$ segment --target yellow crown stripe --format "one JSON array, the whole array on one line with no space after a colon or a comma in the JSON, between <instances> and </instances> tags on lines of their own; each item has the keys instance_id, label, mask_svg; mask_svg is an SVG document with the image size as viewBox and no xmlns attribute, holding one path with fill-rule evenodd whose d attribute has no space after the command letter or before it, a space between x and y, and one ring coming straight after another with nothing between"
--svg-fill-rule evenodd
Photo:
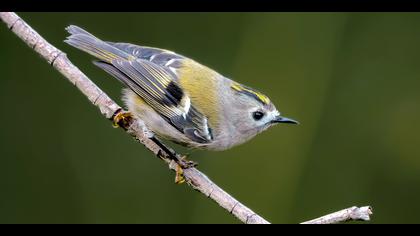
<instances>
[{"instance_id":1,"label":"yellow crown stripe","mask_svg":"<svg viewBox=\"0 0 420 236\"><path fill-rule=\"evenodd\" d=\"M231 88L239 92L244 91L248 93L252 94L263 103L265 104L269 104L270 103L270 99L265 95L261 93L250 88L244 86L238 83L233 83L231 86Z\"/></svg>"}]
</instances>

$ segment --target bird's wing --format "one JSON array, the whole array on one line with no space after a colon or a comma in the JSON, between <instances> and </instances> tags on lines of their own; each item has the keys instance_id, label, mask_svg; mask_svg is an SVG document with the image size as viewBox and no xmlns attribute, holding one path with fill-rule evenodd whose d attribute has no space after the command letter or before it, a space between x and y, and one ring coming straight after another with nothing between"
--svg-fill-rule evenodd
<instances>
[{"instance_id":1,"label":"bird's wing","mask_svg":"<svg viewBox=\"0 0 420 236\"><path fill-rule=\"evenodd\" d=\"M112 75L125 84L135 92L170 124L183 133L194 142L203 143L207 143L212 141L212 136L211 129L208 125L207 117L201 113L195 108L187 94L185 94L181 87L178 85L176 75L167 66L153 63L153 57L151 61L140 57L134 60L116 59L111 61L111 63L100 61L95 62L96 65ZM133 56L138 55L144 55L133 50Z\"/></svg>"},{"instance_id":2,"label":"bird's wing","mask_svg":"<svg viewBox=\"0 0 420 236\"><path fill-rule=\"evenodd\" d=\"M100 59L95 64L122 82L130 88L136 93L150 106L170 124L184 134L194 142L203 143L207 143L212 141L211 129L208 125L208 121L207 117L197 110L194 103L178 84L177 73L177 67L181 66L183 57L170 51L155 48L143 47L126 43L119 43L105 42L97 38L93 35L81 28L76 26L70 26L65 29L71 34L65 41L65 42Z\"/></svg>"}]
</instances>

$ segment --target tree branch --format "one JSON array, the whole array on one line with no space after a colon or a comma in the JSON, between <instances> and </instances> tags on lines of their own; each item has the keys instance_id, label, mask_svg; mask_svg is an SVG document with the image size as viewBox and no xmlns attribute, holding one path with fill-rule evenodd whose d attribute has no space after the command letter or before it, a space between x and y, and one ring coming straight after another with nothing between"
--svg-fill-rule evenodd
<instances>
[{"instance_id":1,"label":"tree branch","mask_svg":"<svg viewBox=\"0 0 420 236\"><path fill-rule=\"evenodd\" d=\"M49 43L43 38L15 13L11 12L0 12L0 18L9 28L14 33L57 70L83 93L93 105L98 107L102 115L111 120L118 114L125 111L117 104L105 93L98 87L82 72L75 66L70 61L64 53ZM217 203L245 224L270 224L266 220L238 201L214 183L205 175L195 168L191 167L183 170L184 177L188 185L200 192ZM142 121L135 118L122 126L125 131L132 136L158 157L166 162L171 170L175 170L177 166L174 160L174 156L179 162L182 157L171 149L164 146L154 138L151 132L147 129ZM341 211L337 213L343 217L332 217L326 218L322 217L308 223L335 223L350 219L356 220L358 215L348 218ZM368 217L364 215L359 219L368 220Z\"/></svg>"}]
</instances>

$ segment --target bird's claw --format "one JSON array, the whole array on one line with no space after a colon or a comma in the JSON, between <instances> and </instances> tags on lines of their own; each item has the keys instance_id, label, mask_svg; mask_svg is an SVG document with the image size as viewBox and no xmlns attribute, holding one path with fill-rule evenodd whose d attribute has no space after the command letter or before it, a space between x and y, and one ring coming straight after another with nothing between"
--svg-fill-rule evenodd
<instances>
[{"instance_id":1,"label":"bird's claw","mask_svg":"<svg viewBox=\"0 0 420 236\"><path fill-rule=\"evenodd\" d=\"M118 128L120 127L124 128L128 127L131 122L133 118L133 116L131 112L118 112L113 118L113 126L114 128Z\"/></svg>"},{"instance_id":2,"label":"bird's claw","mask_svg":"<svg viewBox=\"0 0 420 236\"><path fill-rule=\"evenodd\" d=\"M175 181L176 184L181 184L185 182L184 171L184 169L193 168L199 165L197 164L199 163L192 161L188 160L186 156L182 156L177 162L176 164L175 171L176 172Z\"/></svg>"},{"instance_id":3,"label":"bird's claw","mask_svg":"<svg viewBox=\"0 0 420 236\"><path fill-rule=\"evenodd\" d=\"M185 182L185 178L183 174L184 174L183 168L179 165L177 163L175 170L176 174L175 179L175 183L177 184L181 184Z\"/></svg>"},{"instance_id":4,"label":"bird's claw","mask_svg":"<svg viewBox=\"0 0 420 236\"><path fill-rule=\"evenodd\" d=\"M186 155L182 156L179 160L180 163L183 168L184 169L197 167L198 165L198 163L190 160L188 160Z\"/></svg>"}]
</instances>

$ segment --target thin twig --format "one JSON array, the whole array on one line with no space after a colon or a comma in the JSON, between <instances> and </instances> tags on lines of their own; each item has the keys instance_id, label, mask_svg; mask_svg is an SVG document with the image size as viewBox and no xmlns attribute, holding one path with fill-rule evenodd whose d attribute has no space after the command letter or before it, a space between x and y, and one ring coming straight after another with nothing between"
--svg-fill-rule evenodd
<instances>
[{"instance_id":1,"label":"thin twig","mask_svg":"<svg viewBox=\"0 0 420 236\"><path fill-rule=\"evenodd\" d=\"M372 209L370 206L358 207L354 206L340 211L323 216L316 219L315 219L301 223L302 224L331 224L344 222L352 220L358 220L369 221L370 219L370 215L372 215Z\"/></svg>"},{"instance_id":2,"label":"thin twig","mask_svg":"<svg viewBox=\"0 0 420 236\"><path fill-rule=\"evenodd\" d=\"M11 12L0 12L0 18L9 28L13 32L40 55L83 93L89 100L94 105L98 107L102 115L111 120L116 115L124 110L117 104L105 93L98 87L82 72L75 66L70 61L64 53L49 43L43 38L15 13ZM209 178L194 167L184 169L183 175L188 185L200 192L217 203L245 224L269 224L269 222L235 199L209 179ZM123 129L141 143L153 153L167 163L170 169L175 170L177 165L173 160L174 155L178 159L180 155L167 148L162 148L161 144L156 141L141 120L135 118L122 126ZM341 222L343 218L337 219L340 221L324 221L327 223L332 223Z\"/></svg>"}]
</instances>

